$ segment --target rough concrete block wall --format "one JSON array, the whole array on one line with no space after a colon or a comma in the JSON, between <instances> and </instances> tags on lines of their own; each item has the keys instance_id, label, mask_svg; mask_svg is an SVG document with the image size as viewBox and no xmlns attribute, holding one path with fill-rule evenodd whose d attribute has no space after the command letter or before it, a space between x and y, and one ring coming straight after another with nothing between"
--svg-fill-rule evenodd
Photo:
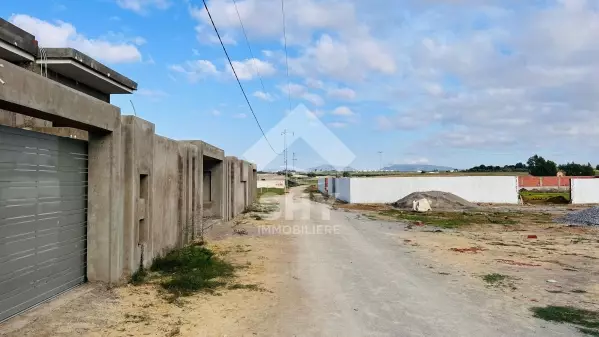
<instances>
[{"instance_id":1,"label":"rough concrete block wall","mask_svg":"<svg viewBox=\"0 0 599 337\"><path fill-rule=\"evenodd\" d=\"M153 206L151 210L153 223L151 236L152 238L152 250L149 259L163 254L181 244L181 240L182 224L179 220L179 201L181 192L179 184L179 147L178 142L161 136L154 136L153 185L151 188L153 201Z\"/></svg>"},{"instance_id":2,"label":"rough concrete block wall","mask_svg":"<svg viewBox=\"0 0 599 337\"><path fill-rule=\"evenodd\" d=\"M154 148L155 128L154 124L133 116L122 116L121 128L123 136L124 180L124 255L125 273L129 274L138 269L142 263L145 267L151 263L153 254L152 221L153 196L151 192L154 176Z\"/></svg>"}]
</instances>

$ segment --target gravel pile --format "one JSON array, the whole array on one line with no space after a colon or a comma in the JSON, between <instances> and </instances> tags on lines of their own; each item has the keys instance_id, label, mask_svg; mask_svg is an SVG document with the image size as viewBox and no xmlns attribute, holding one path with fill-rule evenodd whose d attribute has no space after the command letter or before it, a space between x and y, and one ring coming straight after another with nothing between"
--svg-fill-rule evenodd
<instances>
[{"instance_id":1,"label":"gravel pile","mask_svg":"<svg viewBox=\"0 0 599 337\"><path fill-rule=\"evenodd\" d=\"M413 201L424 198L428 200L433 210L438 209L461 209L478 208L479 206L464 199L451 193L438 191L430 191L426 192L415 192L410 194L405 197L400 199L392 204L396 207L401 208L407 208L411 209L413 205Z\"/></svg>"},{"instance_id":2,"label":"gravel pile","mask_svg":"<svg viewBox=\"0 0 599 337\"><path fill-rule=\"evenodd\" d=\"M566 223L575 225L598 226L599 224L599 207L594 207L586 209L579 211L571 212L562 217L557 219L556 222L562 223Z\"/></svg>"}]
</instances>

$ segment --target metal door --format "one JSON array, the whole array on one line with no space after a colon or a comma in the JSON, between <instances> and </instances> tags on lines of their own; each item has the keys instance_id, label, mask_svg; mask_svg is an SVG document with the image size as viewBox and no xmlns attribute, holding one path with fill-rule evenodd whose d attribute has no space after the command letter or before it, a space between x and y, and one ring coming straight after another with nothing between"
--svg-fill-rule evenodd
<instances>
[{"instance_id":1,"label":"metal door","mask_svg":"<svg viewBox=\"0 0 599 337\"><path fill-rule=\"evenodd\" d=\"M0 126L0 321L52 297L85 281L86 267L87 188L87 142L19 129Z\"/></svg>"}]
</instances>

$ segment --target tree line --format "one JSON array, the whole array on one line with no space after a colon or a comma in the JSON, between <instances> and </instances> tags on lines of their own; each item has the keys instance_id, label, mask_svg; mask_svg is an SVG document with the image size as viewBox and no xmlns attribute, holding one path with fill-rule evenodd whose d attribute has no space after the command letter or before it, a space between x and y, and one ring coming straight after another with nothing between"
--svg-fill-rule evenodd
<instances>
[{"instance_id":1,"label":"tree line","mask_svg":"<svg viewBox=\"0 0 599 337\"><path fill-rule=\"evenodd\" d=\"M535 155L529 158L526 164L520 162L514 165L496 166L488 165L490 166L482 165L476 166L465 171L468 172L527 172L534 176L556 176L559 171L563 171L566 176L595 176L595 169L599 170L599 164L594 168L590 163L584 164L570 163L559 165L552 161L544 158L535 154Z\"/></svg>"}]
</instances>

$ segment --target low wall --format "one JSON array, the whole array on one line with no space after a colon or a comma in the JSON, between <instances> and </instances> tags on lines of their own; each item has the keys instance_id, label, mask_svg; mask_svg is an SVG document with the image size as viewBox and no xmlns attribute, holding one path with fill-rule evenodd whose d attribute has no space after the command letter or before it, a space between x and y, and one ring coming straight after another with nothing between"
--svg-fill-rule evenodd
<instances>
[{"instance_id":1,"label":"low wall","mask_svg":"<svg viewBox=\"0 0 599 337\"><path fill-rule=\"evenodd\" d=\"M400 177L378 178L349 178L339 179L342 183L339 188L338 199L351 203L392 203L414 192L439 191L452 193L471 202L517 204L519 200L518 195L518 183L516 177L504 176L468 176L464 177Z\"/></svg>"},{"instance_id":2,"label":"low wall","mask_svg":"<svg viewBox=\"0 0 599 337\"><path fill-rule=\"evenodd\" d=\"M279 188L283 189L285 186L284 180L258 180L257 183L257 187L260 188Z\"/></svg>"},{"instance_id":3,"label":"low wall","mask_svg":"<svg viewBox=\"0 0 599 337\"><path fill-rule=\"evenodd\" d=\"M588 204L599 203L599 179L571 179L571 204Z\"/></svg>"},{"instance_id":4,"label":"low wall","mask_svg":"<svg viewBox=\"0 0 599 337\"><path fill-rule=\"evenodd\" d=\"M569 189L571 179L592 179L595 177L585 176L564 176L560 177L556 176L541 177L531 176L518 176L518 182L519 188L532 189Z\"/></svg>"}]
</instances>

